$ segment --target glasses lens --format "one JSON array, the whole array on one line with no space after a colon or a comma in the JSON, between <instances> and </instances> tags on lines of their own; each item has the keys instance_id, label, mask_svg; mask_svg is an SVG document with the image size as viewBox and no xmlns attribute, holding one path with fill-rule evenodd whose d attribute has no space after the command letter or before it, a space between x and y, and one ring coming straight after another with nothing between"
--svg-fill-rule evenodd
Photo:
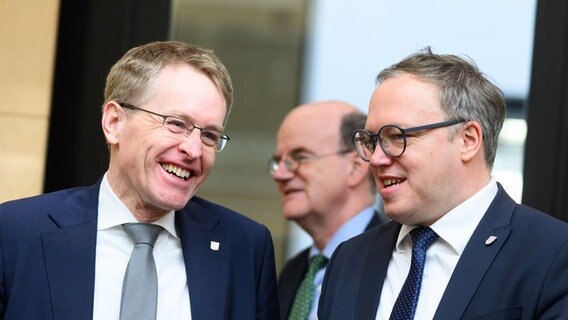
<instances>
[{"instance_id":1,"label":"glasses lens","mask_svg":"<svg viewBox=\"0 0 568 320\"><path fill-rule=\"evenodd\" d=\"M272 174L278 170L279 170L281 161L285 169L290 172L295 173L299 166L299 161L293 158L284 158L274 157L269 161L268 166L268 171Z\"/></svg>"},{"instance_id":2,"label":"glasses lens","mask_svg":"<svg viewBox=\"0 0 568 320\"><path fill-rule=\"evenodd\" d=\"M374 152L376 146L376 142L374 138L367 131L359 130L354 133L353 140L353 144L357 153L362 159L369 162L371 157Z\"/></svg>"},{"instance_id":3,"label":"glasses lens","mask_svg":"<svg viewBox=\"0 0 568 320\"><path fill-rule=\"evenodd\" d=\"M279 160L276 158L271 158L268 163L268 167L267 165L268 171L271 175L272 174L278 170L279 166Z\"/></svg>"},{"instance_id":4,"label":"glasses lens","mask_svg":"<svg viewBox=\"0 0 568 320\"><path fill-rule=\"evenodd\" d=\"M379 142L383 151L388 155L392 157L397 157L401 156L405 149L406 145L406 140L405 135L399 127L391 125L383 126L379 131Z\"/></svg>"},{"instance_id":5,"label":"glasses lens","mask_svg":"<svg viewBox=\"0 0 568 320\"><path fill-rule=\"evenodd\" d=\"M221 136L215 143L215 150L218 152L222 151L224 148L228 140L224 137Z\"/></svg>"}]
</instances>

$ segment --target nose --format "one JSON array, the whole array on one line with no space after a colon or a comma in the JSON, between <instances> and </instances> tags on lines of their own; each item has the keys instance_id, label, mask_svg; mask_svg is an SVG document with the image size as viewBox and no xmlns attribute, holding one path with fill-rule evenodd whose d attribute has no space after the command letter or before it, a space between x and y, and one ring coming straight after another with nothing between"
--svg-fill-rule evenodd
<instances>
[{"instance_id":1,"label":"nose","mask_svg":"<svg viewBox=\"0 0 568 320\"><path fill-rule=\"evenodd\" d=\"M182 139L181 139L180 143L178 147L180 151L186 154L189 158L193 159L201 157L203 150L203 144L201 140L201 134L200 130L192 130L191 132Z\"/></svg>"},{"instance_id":2,"label":"nose","mask_svg":"<svg viewBox=\"0 0 568 320\"><path fill-rule=\"evenodd\" d=\"M373 153L372 154L369 162L372 167L378 167L392 164L393 160L390 156L387 155L379 145L377 145Z\"/></svg>"}]
</instances>

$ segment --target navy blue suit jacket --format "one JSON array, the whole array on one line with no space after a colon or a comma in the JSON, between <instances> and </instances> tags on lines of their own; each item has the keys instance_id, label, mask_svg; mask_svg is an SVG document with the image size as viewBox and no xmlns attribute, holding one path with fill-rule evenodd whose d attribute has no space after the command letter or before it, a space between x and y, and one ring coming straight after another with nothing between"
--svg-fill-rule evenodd
<instances>
[{"instance_id":1,"label":"navy blue suit jacket","mask_svg":"<svg viewBox=\"0 0 568 320\"><path fill-rule=\"evenodd\" d=\"M74 319L91 319L93 311L97 214L99 184L90 187L69 189L21 200L12 201L0 205L0 319ZM270 233L267 228L235 212L194 196L184 209L176 212L175 222L181 241L187 276L193 319L278 319L279 315L273 245ZM211 241L220 242L218 252L210 249Z\"/></svg>"},{"instance_id":2,"label":"navy blue suit jacket","mask_svg":"<svg viewBox=\"0 0 568 320\"><path fill-rule=\"evenodd\" d=\"M544 319L568 319L568 224L525 206L516 204L499 185L498 193L471 237L452 275L433 319L493 319L498 320L521 319L525 320ZM383 283L401 225L392 221L345 242L337 248L327 267L318 309L318 318L328 320L375 319ZM488 245L484 244L490 236L497 236L496 240ZM429 299L426 292L419 299Z\"/></svg>"}]
</instances>

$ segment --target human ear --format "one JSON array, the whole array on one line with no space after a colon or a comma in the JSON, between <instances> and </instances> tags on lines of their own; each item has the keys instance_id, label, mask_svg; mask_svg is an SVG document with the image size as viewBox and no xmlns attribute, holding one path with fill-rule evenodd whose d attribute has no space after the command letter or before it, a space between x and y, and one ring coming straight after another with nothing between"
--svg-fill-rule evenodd
<instances>
[{"instance_id":1,"label":"human ear","mask_svg":"<svg viewBox=\"0 0 568 320\"><path fill-rule=\"evenodd\" d=\"M104 135L106 140L109 145L116 144L119 142L119 133L120 123L124 116L124 111L120 107L115 101L108 101L103 108L103 113L101 123Z\"/></svg>"},{"instance_id":2,"label":"human ear","mask_svg":"<svg viewBox=\"0 0 568 320\"><path fill-rule=\"evenodd\" d=\"M369 171L369 163L362 160L355 152L351 152L346 155L350 161L349 176L348 180L349 186L355 186L361 183L361 180L368 179Z\"/></svg>"},{"instance_id":3,"label":"human ear","mask_svg":"<svg viewBox=\"0 0 568 320\"><path fill-rule=\"evenodd\" d=\"M463 126L459 133L459 136L462 142L461 147L461 153L462 161L468 162L476 156L482 150L483 140L483 133L481 128L478 122L474 121L467 121Z\"/></svg>"}]
</instances>

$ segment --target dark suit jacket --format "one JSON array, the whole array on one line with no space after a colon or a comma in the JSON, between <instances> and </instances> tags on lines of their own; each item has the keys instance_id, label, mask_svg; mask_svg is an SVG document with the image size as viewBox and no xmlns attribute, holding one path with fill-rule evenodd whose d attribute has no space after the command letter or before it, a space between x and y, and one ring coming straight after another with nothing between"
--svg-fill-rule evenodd
<instances>
[{"instance_id":1,"label":"dark suit jacket","mask_svg":"<svg viewBox=\"0 0 568 320\"><path fill-rule=\"evenodd\" d=\"M0 205L0 319L70 319L92 319L94 292L96 231L99 184L90 187L70 189L26 199L13 201ZM227 319L277 319L279 315L273 245L270 233L265 227L235 212L194 196L185 208L175 213L175 222L181 241L188 281L192 316L194 320ZM210 241L219 241L220 247L217 252L210 249Z\"/></svg>"},{"instance_id":2,"label":"dark suit jacket","mask_svg":"<svg viewBox=\"0 0 568 320\"><path fill-rule=\"evenodd\" d=\"M288 319L289 313L291 309L294 298L304 276L308 269L310 248L307 248L292 258L286 263L279 276L278 287L278 294L279 298L281 319ZM373 216L365 230L368 230L383 223L385 219L382 219L380 215L376 212Z\"/></svg>"},{"instance_id":3,"label":"dark suit jacket","mask_svg":"<svg viewBox=\"0 0 568 320\"><path fill-rule=\"evenodd\" d=\"M433 319L493 319L497 320L522 319L526 320L543 319L568 319L568 228L567 224L535 210L515 203L499 185L498 193L471 237L452 275ZM392 221L352 239L338 247L328 265L319 303L318 315L321 320L375 319L383 283L401 225ZM498 237L491 245L484 244L490 235ZM419 299L429 299L426 292Z\"/></svg>"}]
</instances>

